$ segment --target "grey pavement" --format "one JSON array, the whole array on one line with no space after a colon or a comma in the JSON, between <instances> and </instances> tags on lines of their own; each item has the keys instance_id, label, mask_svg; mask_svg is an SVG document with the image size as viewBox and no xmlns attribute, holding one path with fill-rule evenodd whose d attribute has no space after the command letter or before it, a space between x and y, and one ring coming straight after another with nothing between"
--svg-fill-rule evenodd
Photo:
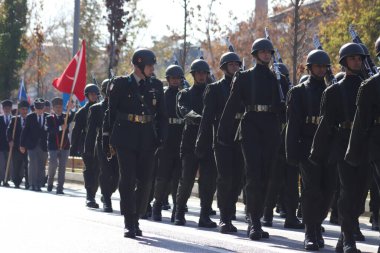
<instances>
[{"instance_id":1,"label":"grey pavement","mask_svg":"<svg viewBox=\"0 0 380 253\"><path fill-rule=\"evenodd\" d=\"M247 225L244 221L244 206L238 203L237 219L234 223L240 231L236 234L230 235L221 234L215 229L201 229L197 227L199 208L199 198L193 197L188 201L189 211L186 216L187 222L186 226L175 226L170 223L170 211L163 211L163 222L156 222L144 219L140 223L144 236L136 239L127 239L123 237L123 219L119 212L119 197L117 193L113 197L113 205L115 212L111 214L104 213L99 210L85 208L85 192L81 184L65 183L65 195L61 196L46 192L38 193L26 190L0 187L0 198L1 202L0 213L0 252L21 253L25 252L38 253L88 253L108 252L112 253L125 252L205 252L210 253L243 252L303 252L302 243L304 235L303 231L283 229L283 220L276 215L274 221L274 227L266 229L272 236L268 239L257 242L249 240L246 236ZM356 244L364 252L377 252L379 234L369 229L368 217L360 219L362 231L366 238L366 242ZM319 252L333 252L339 232L339 227L326 222L324 226L327 231L324 235L326 240L326 248ZM219 217L215 216L211 218L217 222ZM213 208L217 209L215 201ZM96 196L99 202L100 196Z\"/></svg>"}]
</instances>

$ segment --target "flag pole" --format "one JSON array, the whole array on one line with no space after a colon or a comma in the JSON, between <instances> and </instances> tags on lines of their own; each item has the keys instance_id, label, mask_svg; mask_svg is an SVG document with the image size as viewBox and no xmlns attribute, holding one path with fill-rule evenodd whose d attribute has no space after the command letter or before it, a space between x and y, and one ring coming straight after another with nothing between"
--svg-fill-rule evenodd
<instances>
[{"instance_id":1,"label":"flag pole","mask_svg":"<svg viewBox=\"0 0 380 253\"><path fill-rule=\"evenodd\" d=\"M71 103L74 90L79 72L82 60L83 48L83 41L82 43L82 47L81 47L77 63L74 79L72 86L68 103ZM66 110L66 116L64 120L64 128L62 131L62 133L60 145L60 149L62 150L64 142L64 138L67 126L68 118L69 114L69 110Z\"/></svg>"}]
</instances>

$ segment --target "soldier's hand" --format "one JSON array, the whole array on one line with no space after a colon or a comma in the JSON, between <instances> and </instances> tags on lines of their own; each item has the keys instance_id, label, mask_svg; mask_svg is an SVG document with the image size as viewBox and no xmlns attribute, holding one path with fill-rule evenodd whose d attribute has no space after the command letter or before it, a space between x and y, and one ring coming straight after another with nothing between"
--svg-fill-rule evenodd
<instances>
[{"instance_id":1,"label":"soldier's hand","mask_svg":"<svg viewBox=\"0 0 380 253\"><path fill-rule=\"evenodd\" d=\"M67 124L63 124L62 127L61 125L62 131L66 131L67 127Z\"/></svg>"},{"instance_id":2,"label":"soldier's hand","mask_svg":"<svg viewBox=\"0 0 380 253\"><path fill-rule=\"evenodd\" d=\"M13 140L12 142L11 140L9 143L9 148L13 148L14 144Z\"/></svg>"},{"instance_id":3,"label":"soldier's hand","mask_svg":"<svg viewBox=\"0 0 380 253\"><path fill-rule=\"evenodd\" d=\"M26 150L25 147L20 147L19 149L22 154L25 154Z\"/></svg>"}]
</instances>

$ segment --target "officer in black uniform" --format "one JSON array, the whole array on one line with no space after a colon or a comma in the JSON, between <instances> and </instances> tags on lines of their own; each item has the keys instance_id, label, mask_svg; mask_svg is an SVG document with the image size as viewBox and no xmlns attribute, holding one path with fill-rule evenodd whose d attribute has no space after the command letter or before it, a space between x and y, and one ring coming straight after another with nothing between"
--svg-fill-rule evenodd
<instances>
[{"instance_id":1,"label":"officer in black uniform","mask_svg":"<svg viewBox=\"0 0 380 253\"><path fill-rule=\"evenodd\" d=\"M84 180L86 192L86 206L92 208L99 208L99 206L95 200L95 196L98 188L98 184L99 168L98 161L92 156L88 156L88 154L84 153L84 148L85 140L87 129L87 122L89 107L96 103L98 99L99 93L99 88L94 84L87 84L84 91L88 101L84 106L79 109L75 116L74 121L74 126L72 132L71 154L81 155L85 167L83 171Z\"/></svg>"},{"instance_id":2,"label":"officer in black uniform","mask_svg":"<svg viewBox=\"0 0 380 253\"><path fill-rule=\"evenodd\" d=\"M106 146L107 150L103 150L102 139L104 135L109 135L108 133L104 133L102 129L106 111L108 107L108 95L107 88L109 83L109 79L105 79L101 85L101 92L104 99L100 102L89 107L87 123L87 133L85 139L85 144L84 151L85 157L94 157L98 162L100 171L99 174L99 183L102 195L103 209L104 212L113 212L111 197L118 187L119 175L119 170L117 160L114 156L107 159L108 141Z\"/></svg>"},{"instance_id":3,"label":"officer in black uniform","mask_svg":"<svg viewBox=\"0 0 380 253\"><path fill-rule=\"evenodd\" d=\"M181 173L180 145L184 124L184 120L177 116L176 103L176 98L179 91L179 87L183 83L184 75L183 69L177 65L170 65L166 70L166 78L168 83L168 87L165 87L164 92L166 107L169 119L168 133L167 140L164 146L156 151L157 165L156 176L154 188L154 199L152 219L156 221L161 221L162 217L161 213L164 202L167 197L168 189L171 192L175 206L179 178Z\"/></svg>"},{"instance_id":4,"label":"officer in black uniform","mask_svg":"<svg viewBox=\"0 0 380 253\"><path fill-rule=\"evenodd\" d=\"M362 65L365 55L361 46L354 43L347 43L341 47L339 53L340 59L340 63L345 69L346 75L337 85L333 85L327 88L324 93L321 106L321 120L315 135L311 152L310 159L320 167L327 158L329 164L337 164L340 181L340 196L338 202L338 209L341 226L341 235L336 246L336 252L343 252L348 253L361 251L356 249L354 234L358 229L357 219L364 210L364 202L366 198L369 186L370 167L368 162L363 160L356 166L353 166L344 161L344 156L347 149L350 134L356 108L355 103L359 87L362 81L361 74Z\"/></svg>"},{"instance_id":5,"label":"officer in black uniform","mask_svg":"<svg viewBox=\"0 0 380 253\"><path fill-rule=\"evenodd\" d=\"M242 142L242 148L246 166L246 204L251 223L248 228L248 235L251 240L259 240L262 238L269 238L269 233L262 230L260 219L262 217L270 175L271 168L273 167L280 141L280 133L279 112L281 100L280 91L280 87L275 76L269 67L269 65L274 49L272 44L268 39L261 38L254 41L252 48L252 54L257 62L256 66L249 70L236 73L233 79L231 93L221 118L218 133L217 132L218 141L223 145L233 145L235 133L234 125L235 123L234 119L242 103L244 104L246 111L242 119L240 126L239 137Z\"/></svg>"},{"instance_id":6,"label":"officer in black uniform","mask_svg":"<svg viewBox=\"0 0 380 253\"><path fill-rule=\"evenodd\" d=\"M29 189L28 174L27 172L28 168L28 159L27 152L23 154L19 151L20 143L20 137L22 129L25 125L26 117L28 113L29 107L29 103L23 100L18 103L18 109L19 115L11 117L13 118L7 129L7 139L9 143L10 148L13 148L13 156L12 154L13 167L12 180L15 186L15 188L19 188L23 178L25 175L25 189ZM16 128L13 136L13 133L15 122L16 124ZM17 116L17 122L15 121Z\"/></svg>"},{"instance_id":7,"label":"officer in black uniform","mask_svg":"<svg viewBox=\"0 0 380 253\"><path fill-rule=\"evenodd\" d=\"M115 77L110 84L109 111L110 140L111 147L116 150L120 173L119 189L120 195L120 204L121 212L124 217L125 226L124 237L134 238L136 236L142 236L142 231L140 230L138 222L141 215L145 214L153 179L153 168L154 154L155 150L163 144L167 137L168 119L163 92L163 84L158 79L152 78L156 62L156 58L153 52L147 49L137 49L132 56L132 62L134 66L134 70L132 74L125 76Z\"/></svg>"},{"instance_id":8,"label":"officer in black uniform","mask_svg":"<svg viewBox=\"0 0 380 253\"><path fill-rule=\"evenodd\" d=\"M201 210L198 226L210 228L216 227L216 223L209 218L214 194L216 189L216 166L212 151L212 129L206 129L210 132L205 156L199 158L195 153L195 146L199 125L202 117L203 103L202 98L209 77L210 69L208 63L200 58L192 62L190 72L193 76L194 80L194 84L190 88L182 90L178 93L178 108L180 115L184 118L185 122L180 150L182 165L182 174L179 183L177 197L177 202L174 225L186 225L185 212L186 204L191 194L198 167L199 169L199 179L198 179Z\"/></svg>"},{"instance_id":9,"label":"officer in black uniform","mask_svg":"<svg viewBox=\"0 0 380 253\"><path fill-rule=\"evenodd\" d=\"M207 85L204 95L203 104L204 104L201 122L199 127L196 145L196 154L201 158L206 157L209 153L209 140L213 137L213 146L216 162L218 175L217 176L217 200L220 213L220 218L219 229L221 233L237 232L237 228L232 225L231 221L236 209L235 205L241 190L244 162L240 144L239 142L235 142L230 146L225 146L218 143L216 139L216 133L218 129L220 118L230 93L232 77L240 68L242 64L239 56L233 52L223 53L220 59L220 69L224 72L224 77L217 82ZM244 106L240 112L236 114L234 126L234 132L236 132L244 111Z\"/></svg>"},{"instance_id":10,"label":"officer in black uniform","mask_svg":"<svg viewBox=\"0 0 380 253\"><path fill-rule=\"evenodd\" d=\"M324 241L321 232L321 225L329 210L330 204L336 181L335 170L328 167L324 164L320 166L315 166L308 161L308 158L313 140L314 135L319 122L319 113L322 94L326 87L325 78L327 70L331 63L328 54L321 50L313 50L308 54L307 61L307 67L310 74L309 78L304 82L291 89L288 95L287 102L287 112L288 116L285 147L287 159L289 163L300 168L304 188L302 194L301 202L302 202L303 221L306 225L304 246L306 250L317 250L324 247Z\"/></svg>"},{"instance_id":11,"label":"officer in black uniform","mask_svg":"<svg viewBox=\"0 0 380 253\"><path fill-rule=\"evenodd\" d=\"M345 157L345 161L352 166L359 167L363 162L363 160L370 161L375 169L375 180L380 192L380 160L379 158L380 148L380 77L378 74L363 82L359 89L356 103L357 107L354 120L349 143ZM375 48L377 57L380 57L380 36L375 43ZM380 245L377 251L380 252Z\"/></svg>"}]
</instances>

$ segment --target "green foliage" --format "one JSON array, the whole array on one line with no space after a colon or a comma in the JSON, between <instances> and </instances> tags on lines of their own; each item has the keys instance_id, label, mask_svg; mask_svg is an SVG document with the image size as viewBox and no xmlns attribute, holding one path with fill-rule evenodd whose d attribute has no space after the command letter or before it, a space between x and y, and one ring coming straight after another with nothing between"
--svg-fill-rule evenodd
<instances>
[{"instance_id":1,"label":"green foliage","mask_svg":"<svg viewBox=\"0 0 380 253\"><path fill-rule=\"evenodd\" d=\"M354 25L363 42L369 49L371 53L374 53L374 44L380 33L380 0L375 0L371 1L365 0L338 0L334 1L330 0L325 2L324 7L331 17L328 21L324 20L320 23L320 36L324 49L328 52L334 63L335 70L339 71L338 56L340 47L344 44L352 41L348 29L350 24Z\"/></svg>"},{"instance_id":2,"label":"green foliage","mask_svg":"<svg viewBox=\"0 0 380 253\"><path fill-rule=\"evenodd\" d=\"M8 98L12 90L18 86L18 71L21 67L26 57L26 51L21 42L25 33L27 18L27 0L5 0L0 2L0 99Z\"/></svg>"}]
</instances>

